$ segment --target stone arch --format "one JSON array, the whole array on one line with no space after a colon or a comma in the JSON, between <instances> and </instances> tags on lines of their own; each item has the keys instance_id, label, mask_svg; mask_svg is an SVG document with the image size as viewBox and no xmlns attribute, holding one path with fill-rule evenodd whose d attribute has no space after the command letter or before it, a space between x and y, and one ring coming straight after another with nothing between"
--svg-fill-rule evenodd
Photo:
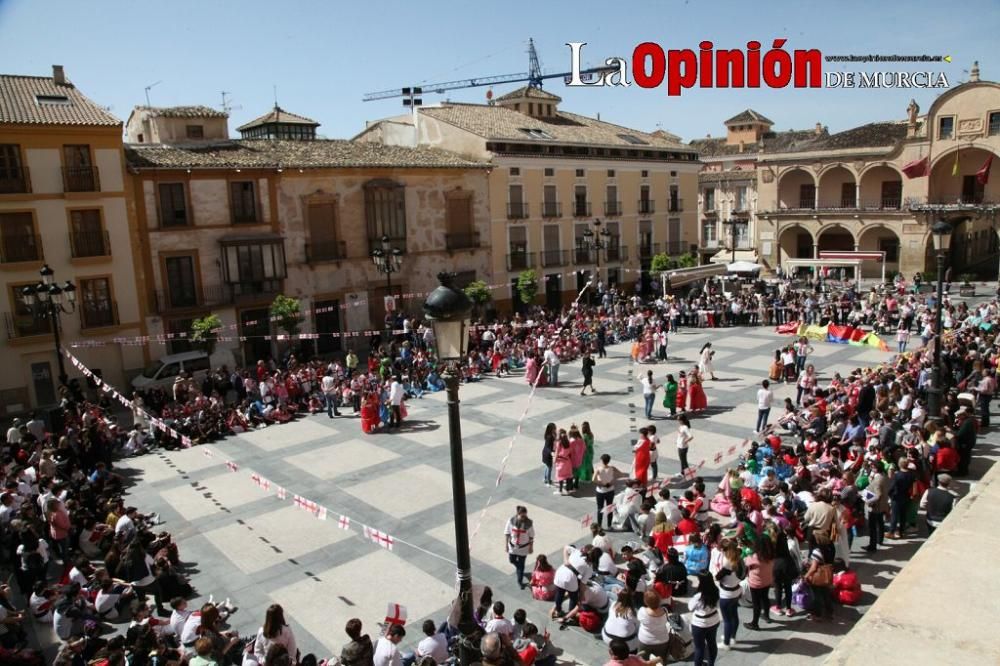
<instances>
[{"instance_id":1,"label":"stone arch","mask_svg":"<svg viewBox=\"0 0 1000 666\"><path fill-rule=\"evenodd\" d=\"M901 173L895 166L888 163L878 163L868 167L861 172L859 183L859 207L871 210L899 210L902 206L902 188L903 178Z\"/></svg>"},{"instance_id":2,"label":"stone arch","mask_svg":"<svg viewBox=\"0 0 1000 666\"><path fill-rule=\"evenodd\" d=\"M837 164L823 170L819 176L818 193L819 207L824 209L837 208L855 208L857 204L857 180L853 171L845 165Z\"/></svg>"},{"instance_id":3,"label":"stone arch","mask_svg":"<svg viewBox=\"0 0 1000 666\"><path fill-rule=\"evenodd\" d=\"M990 156L1000 157L990 146L977 143L971 145L957 146L942 153L931 163L928 194L931 202L953 204L958 202L975 204L985 201L1000 201L1000 180L993 172L985 187L977 182L974 175L985 163ZM958 176L952 175L957 156L958 164Z\"/></svg>"},{"instance_id":4,"label":"stone arch","mask_svg":"<svg viewBox=\"0 0 1000 666\"><path fill-rule=\"evenodd\" d=\"M885 269L887 276L891 271L899 271L901 246L901 240L896 231L884 224L877 223L863 225L858 236L858 250L863 251L886 251ZM881 277L881 264L867 261L862 264L862 277L866 278Z\"/></svg>"},{"instance_id":5,"label":"stone arch","mask_svg":"<svg viewBox=\"0 0 1000 666\"><path fill-rule=\"evenodd\" d=\"M846 226L840 223L830 223L822 226L816 234L816 243L819 251L829 250L850 251L855 250L858 241L853 231Z\"/></svg>"},{"instance_id":6,"label":"stone arch","mask_svg":"<svg viewBox=\"0 0 1000 666\"><path fill-rule=\"evenodd\" d=\"M784 209L815 208L815 201L816 179L814 174L805 167L796 166L782 172L778 178L778 207Z\"/></svg>"},{"instance_id":7,"label":"stone arch","mask_svg":"<svg viewBox=\"0 0 1000 666\"><path fill-rule=\"evenodd\" d=\"M779 233L778 240L779 263L788 259L803 258L813 258L816 240L813 231L804 224L794 223L782 228Z\"/></svg>"}]
</instances>

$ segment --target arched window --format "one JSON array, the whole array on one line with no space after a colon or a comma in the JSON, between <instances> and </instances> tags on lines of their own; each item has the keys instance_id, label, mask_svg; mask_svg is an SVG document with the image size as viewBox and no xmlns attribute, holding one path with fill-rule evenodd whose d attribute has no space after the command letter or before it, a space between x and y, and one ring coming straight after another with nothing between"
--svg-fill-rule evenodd
<instances>
[{"instance_id":1,"label":"arched window","mask_svg":"<svg viewBox=\"0 0 1000 666\"><path fill-rule=\"evenodd\" d=\"M369 252L381 247L381 237L387 236L393 248L406 252L406 224L405 187L401 184L387 180L373 180L365 184L365 209Z\"/></svg>"}]
</instances>

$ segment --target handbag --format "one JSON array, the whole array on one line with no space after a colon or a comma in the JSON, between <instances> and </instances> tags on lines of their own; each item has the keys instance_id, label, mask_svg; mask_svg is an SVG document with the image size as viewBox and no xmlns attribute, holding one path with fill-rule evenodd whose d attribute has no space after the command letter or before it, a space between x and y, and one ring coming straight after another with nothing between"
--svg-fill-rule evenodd
<instances>
[{"instance_id":1,"label":"handbag","mask_svg":"<svg viewBox=\"0 0 1000 666\"><path fill-rule=\"evenodd\" d=\"M818 587L828 587L832 585L833 577L833 564L821 564L817 569L808 579L809 584Z\"/></svg>"}]
</instances>

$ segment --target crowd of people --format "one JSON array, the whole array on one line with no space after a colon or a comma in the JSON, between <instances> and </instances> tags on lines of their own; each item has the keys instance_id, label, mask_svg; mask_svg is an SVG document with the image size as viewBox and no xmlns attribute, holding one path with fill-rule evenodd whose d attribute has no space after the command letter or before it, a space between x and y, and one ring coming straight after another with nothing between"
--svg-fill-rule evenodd
<instances>
[{"instance_id":1,"label":"crowd of people","mask_svg":"<svg viewBox=\"0 0 1000 666\"><path fill-rule=\"evenodd\" d=\"M996 389L998 303L945 303L944 332L934 331L932 297L892 290L863 293L816 283L798 289L786 281L771 293L749 290L732 299L714 293L647 300L605 292L595 304L555 313L538 309L476 327L459 374L466 383L522 370L532 386L560 386L559 366L582 357L584 388L599 386L594 376L612 343L628 342L650 422L661 390L663 407L675 421L680 483L660 481L660 437L653 422L639 430L630 470L620 470L598 449L588 421L562 429L550 422L543 437L543 481L562 496L592 485L598 506L591 539L550 562L523 507L506 523L505 547L520 588L552 604L551 612L529 620L530 606L510 613L488 588L478 589L476 618L483 664L553 664L557 652L545 627L553 617L561 627L576 624L606 641L611 665L647 663L693 652L696 664L714 663L718 645L730 650L745 633L803 610L820 623L833 615L834 602L857 603L860 594L850 545L861 536L870 552L939 526L955 503L954 479L968 474L979 427L989 427L989 406ZM85 396L78 385L61 389L62 424L48 424L40 417L12 422L3 446L4 490L0 497L0 553L18 588L0 586L0 662L42 664L42 656L28 647L25 626L51 623L61 645L55 664L77 666L97 660L133 666L184 660L196 666L309 664L316 658L300 654L280 605L270 607L257 635L241 637L225 628L228 615L237 610L228 600L187 607L198 594L186 578L177 545L154 514L143 514L124 499L129 481L115 473L115 459L178 443L148 429L149 414L162 418L197 444L309 414L358 413L364 433L405 426L405 402L444 388L443 367L435 361L429 327L409 320L400 335L373 344L363 364L353 350L331 361L261 361L249 368L219 368L200 378L180 376L171 388L134 395L132 427L120 426L105 393ZM644 366L666 362L669 336L681 326L776 325L790 321L840 322L920 335L922 346L874 367L825 378L808 360L812 342L800 338L778 351L759 392L754 441L711 494L686 460L693 439L689 417L708 407L702 382L716 379L711 342L701 348L697 365L659 380ZM422 626L423 640L404 650L405 627L392 624L373 642L357 618L348 622L341 664L442 664L458 634L457 617ZM944 392L939 420L928 413L934 348L939 345ZM774 423L769 419L774 382L790 382L797 388ZM754 609L741 626L740 599Z\"/></svg>"}]
</instances>

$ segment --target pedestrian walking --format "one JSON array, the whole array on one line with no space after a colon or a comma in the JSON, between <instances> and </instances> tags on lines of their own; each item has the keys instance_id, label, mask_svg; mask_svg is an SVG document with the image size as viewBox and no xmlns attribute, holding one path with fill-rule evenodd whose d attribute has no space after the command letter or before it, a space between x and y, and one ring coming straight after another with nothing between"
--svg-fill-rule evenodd
<instances>
[{"instance_id":1,"label":"pedestrian walking","mask_svg":"<svg viewBox=\"0 0 1000 666\"><path fill-rule=\"evenodd\" d=\"M670 418L676 418L678 385L672 374L667 374L664 385L664 390L663 407L669 409L670 414Z\"/></svg>"},{"instance_id":2,"label":"pedestrian walking","mask_svg":"<svg viewBox=\"0 0 1000 666\"><path fill-rule=\"evenodd\" d=\"M686 414L681 414L678 418L678 430L676 442L682 475L689 468L688 461L688 457L689 445L693 438L688 417Z\"/></svg>"},{"instance_id":3,"label":"pedestrian walking","mask_svg":"<svg viewBox=\"0 0 1000 666\"><path fill-rule=\"evenodd\" d=\"M596 362L591 356L589 351L583 353L582 366L583 385L580 392L581 396L585 394L585 390L589 386L592 394L596 393L593 384L594 369Z\"/></svg>"},{"instance_id":4,"label":"pedestrian walking","mask_svg":"<svg viewBox=\"0 0 1000 666\"><path fill-rule=\"evenodd\" d=\"M544 475L543 479L546 486L552 486L552 471L554 460L555 447L557 442L557 428L556 424L551 422L547 424L543 438L542 460L544 467Z\"/></svg>"},{"instance_id":5,"label":"pedestrian walking","mask_svg":"<svg viewBox=\"0 0 1000 666\"><path fill-rule=\"evenodd\" d=\"M658 385L654 382L652 370L648 370L645 377L641 380L645 405L645 419L652 419L652 411L656 392Z\"/></svg>"},{"instance_id":6,"label":"pedestrian walking","mask_svg":"<svg viewBox=\"0 0 1000 666\"><path fill-rule=\"evenodd\" d=\"M323 394L326 410L329 418L333 418L340 415L338 408L339 387L332 371L328 369L323 377L321 381L321 389Z\"/></svg>"},{"instance_id":7,"label":"pedestrian walking","mask_svg":"<svg viewBox=\"0 0 1000 666\"><path fill-rule=\"evenodd\" d=\"M755 433L761 433L767 426L770 412L774 396L773 391L769 388L770 382L766 379L761 382L761 388L757 391L758 416L755 429Z\"/></svg>"},{"instance_id":8,"label":"pedestrian walking","mask_svg":"<svg viewBox=\"0 0 1000 666\"><path fill-rule=\"evenodd\" d=\"M717 380L714 371L713 360L715 352L712 348L711 342L706 342L700 350L698 370L703 378L709 377L713 380Z\"/></svg>"},{"instance_id":9,"label":"pedestrian walking","mask_svg":"<svg viewBox=\"0 0 1000 666\"><path fill-rule=\"evenodd\" d=\"M527 556L533 553L533 544L535 536L532 520L528 517L526 507L518 505L515 510L515 515L508 520L504 533L505 537L506 549L510 563L514 566L516 579L520 589L524 589L526 585L524 578L525 572L525 565Z\"/></svg>"}]
</instances>

